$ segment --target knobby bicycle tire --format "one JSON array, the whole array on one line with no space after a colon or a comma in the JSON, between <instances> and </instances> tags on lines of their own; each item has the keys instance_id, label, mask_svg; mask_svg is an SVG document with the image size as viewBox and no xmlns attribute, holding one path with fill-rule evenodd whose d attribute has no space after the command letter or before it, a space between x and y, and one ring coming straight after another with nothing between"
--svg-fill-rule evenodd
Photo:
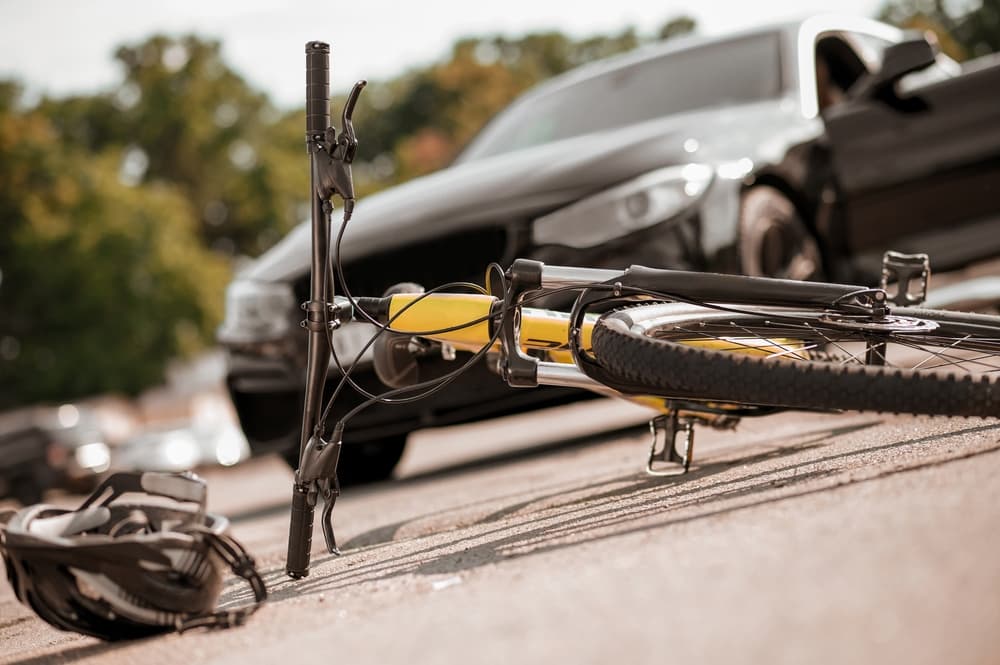
<instances>
[{"instance_id":1,"label":"knobby bicycle tire","mask_svg":"<svg viewBox=\"0 0 1000 665\"><path fill-rule=\"evenodd\" d=\"M734 313L702 309L670 317L662 304L638 306L603 317L595 328L592 340L594 358L607 372L637 391L666 396L805 409L834 409L934 415L1000 417L1000 317L916 309L893 310L896 319L921 332L876 331L850 328L850 320L830 323L828 313L813 309L794 311L762 308ZM777 344L783 350L761 353L752 348L759 340L776 338L796 340ZM715 349L691 345L693 340L723 340L733 348ZM902 357L923 353L926 359L900 367L896 346L903 349ZM854 350L863 345L863 350L875 349L871 358ZM885 365L867 364L872 358Z\"/></svg>"}]
</instances>

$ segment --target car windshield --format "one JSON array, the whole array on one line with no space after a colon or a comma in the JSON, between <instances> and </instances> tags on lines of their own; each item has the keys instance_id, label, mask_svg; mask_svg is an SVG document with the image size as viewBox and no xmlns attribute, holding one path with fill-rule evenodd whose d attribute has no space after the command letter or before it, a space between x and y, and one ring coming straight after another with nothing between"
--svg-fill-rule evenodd
<instances>
[{"instance_id":1,"label":"car windshield","mask_svg":"<svg viewBox=\"0 0 1000 665\"><path fill-rule=\"evenodd\" d=\"M541 94L529 96L516 103L490 123L460 156L458 161L468 161L601 130L625 126L672 114L701 108L757 101L777 97L780 91L780 58L779 35L775 32L733 39L673 52L615 69Z\"/></svg>"}]
</instances>

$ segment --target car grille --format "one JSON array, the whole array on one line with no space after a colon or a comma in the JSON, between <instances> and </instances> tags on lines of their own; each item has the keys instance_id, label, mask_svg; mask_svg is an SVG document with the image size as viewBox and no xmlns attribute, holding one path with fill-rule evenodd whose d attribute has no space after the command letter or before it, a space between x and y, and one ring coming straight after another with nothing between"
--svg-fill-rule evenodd
<instances>
[{"instance_id":1,"label":"car grille","mask_svg":"<svg viewBox=\"0 0 1000 665\"><path fill-rule=\"evenodd\" d=\"M468 281L483 284L486 266L491 262L508 263L512 257L508 255L507 230L501 226L471 230L371 255L345 265L344 272L348 287L354 296L380 296L388 287L401 282L415 282L428 289L453 281ZM309 279L307 275L295 283L296 295L301 302L307 300L309 293ZM342 293L342 287L338 284L335 289Z\"/></svg>"}]
</instances>

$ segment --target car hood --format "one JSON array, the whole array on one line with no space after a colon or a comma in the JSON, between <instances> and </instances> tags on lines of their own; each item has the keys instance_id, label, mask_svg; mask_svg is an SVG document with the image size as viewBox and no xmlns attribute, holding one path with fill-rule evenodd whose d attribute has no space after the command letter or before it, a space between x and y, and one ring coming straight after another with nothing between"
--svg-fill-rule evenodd
<instances>
[{"instance_id":1,"label":"car hood","mask_svg":"<svg viewBox=\"0 0 1000 665\"><path fill-rule=\"evenodd\" d=\"M455 165L359 200L342 245L342 258L346 261L377 251L387 250L425 239L503 220L535 217L650 170L674 164L698 161L711 163L756 154L767 126L788 125L778 117L787 114L787 105L772 101L682 114L621 128L572 138ZM245 269L240 277L264 281L283 281L297 278L308 270L310 259L310 222L305 221Z\"/></svg>"}]
</instances>

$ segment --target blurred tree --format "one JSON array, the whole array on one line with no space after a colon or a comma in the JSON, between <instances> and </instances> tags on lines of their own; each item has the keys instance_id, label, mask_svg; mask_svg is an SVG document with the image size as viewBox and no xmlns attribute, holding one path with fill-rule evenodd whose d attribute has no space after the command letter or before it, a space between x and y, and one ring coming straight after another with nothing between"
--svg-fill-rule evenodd
<instances>
[{"instance_id":1,"label":"blurred tree","mask_svg":"<svg viewBox=\"0 0 1000 665\"><path fill-rule=\"evenodd\" d=\"M166 360L193 350L210 336L220 317L222 288L229 276L227 263L204 249L198 238L194 213L181 191L164 183L134 187L121 183L122 154L114 149L92 154L66 144L50 121L38 110L20 112L6 92L0 106L0 296L0 408L42 400L70 399L104 391L137 391L160 380Z\"/></svg>"},{"instance_id":2,"label":"blurred tree","mask_svg":"<svg viewBox=\"0 0 1000 665\"><path fill-rule=\"evenodd\" d=\"M306 160L301 159L303 134L300 130L293 139L276 126L282 117L263 94L255 91L222 61L219 43L192 36L177 38L154 36L139 44L119 48L115 56L126 72L122 83L110 94L45 102L42 107L66 140L97 152L112 146L122 149L124 177L135 183L166 181L179 188L197 213L200 233L211 247L226 253L257 254L277 240L299 216L297 203L306 198L308 177Z\"/></svg>"},{"instance_id":3,"label":"blurred tree","mask_svg":"<svg viewBox=\"0 0 1000 665\"><path fill-rule=\"evenodd\" d=\"M980 0L979 6L963 15L958 20L954 30L955 35L967 48L972 58L987 54L1000 51L1000 0Z\"/></svg>"},{"instance_id":4,"label":"blurred tree","mask_svg":"<svg viewBox=\"0 0 1000 665\"><path fill-rule=\"evenodd\" d=\"M694 32L696 25L694 20L689 17L683 16L668 20L661 28L659 32L660 39L668 39L673 37L680 36Z\"/></svg>"},{"instance_id":5,"label":"blurred tree","mask_svg":"<svg viewBox=\"0 0 1000 665\"><path fill-rule=\"evenodd\" d=\"M974 0L970 2L951 2L944 0L888 0L879 11L878 18L904 28L932 31L936 33L945 53L958 60L962 60L1000 51L1000 0Z\"/></svg>"}]
</instances>

